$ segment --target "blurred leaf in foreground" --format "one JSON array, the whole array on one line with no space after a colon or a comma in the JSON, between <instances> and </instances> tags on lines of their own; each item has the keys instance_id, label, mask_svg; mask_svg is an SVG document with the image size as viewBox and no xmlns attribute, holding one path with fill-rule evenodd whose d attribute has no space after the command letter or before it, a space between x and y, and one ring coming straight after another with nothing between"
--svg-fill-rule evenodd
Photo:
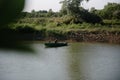
<instances>
[{"instance_id":1,"label":"blurred leaf in foreground","mask_svg":"<svg viewBox=\"0 0 120 80\"><path fill-rule=\"evenodd\" d=\"M24 7L24 2L26 1L22 0L0 0L0 28L3 24L4 25L10 22L17 17Z\"/></svg>"},{"instance_id":2,"label":"blurred leaf in foreground","mask_svg":"<svg viewBox=\"0 0 120 80\"><path fill-rule=\"evenodd\" d=\"M0 37L1 35L0 40L0 48L3 49L11 49L15 50L28 51L32 51L32 47L31 49L30 46L23 44L21 39L19 38L19 34L18 36L15 32L10 30L12 28L8 27L8 24L17 18L23 9L24 7L25 0L0 0Z\"/></svg>"}]
</instances>

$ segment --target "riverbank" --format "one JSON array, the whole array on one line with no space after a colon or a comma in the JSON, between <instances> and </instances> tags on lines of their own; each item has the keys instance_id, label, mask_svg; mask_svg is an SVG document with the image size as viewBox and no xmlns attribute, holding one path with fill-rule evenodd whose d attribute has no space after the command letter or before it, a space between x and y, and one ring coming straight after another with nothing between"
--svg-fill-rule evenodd
<instances>
[{"instance_id":1,"label":"riverbank","mask_svg":"<svg viewBox=\"0 0 120 80\"><path fill-rule=\"evenodd\" d=\"M88 23L74 24L63 24L59 25L55 24L43 25L32 24L28 23L29 24L25 23L15 23L9 26L12 26L12 30L11 28L10 32L14 32L14 33L18 40L37 41L35 40L40 41L55 41L53 40L57 39L60 41L79 42L96 42L109 43L113 43L120 44L120 25L118 24L92 24ZM9 31L1 30L5 32L5 33ZM3 32L2 34L4 34Z\"/></svg>"},{"instance_id":2,"label":"riverbank","mask_svg":"<svg viewBox=\"0 0 120 80\"><path fill-rule=\"evenodd\" d=\"M20 41L55 41L53 40L58 39L60 41L75 42L96 42L107 43L111 43L120 44L120 31L118 30L119 31L115 30L90 30L90 28L88 32L88 30L76 29L77 30L70 29L72 30L68 29L70 30L64 30L50 29L52 30L45 29L29 31L23 30L22 31L21 29L17 31L13 30L2 30L0 33L1 39L0 41L5 42L13 41L11 42Z\"/></svg>"},{"instance_id":3,"label":"riverbank","mask_svg":"<svg viewBox=\"0 0 120 80\"><path fill-rule=\"evenodd\" d=\"M34 40L47 41L51 40L52 41L56 39L60 40L61 41L68 41L72 42L70 41L75 42L98 42L111 43L115 43L120 44L120 32L114 31L110 32L112 31L90 31L92 32L83 31L77 30L79 31L69 31L65 33L60 32L62 33L61 34L55 33L49 33L45 31L43 32L37 32L35 35Z\"/></svg>"}]
</instances>

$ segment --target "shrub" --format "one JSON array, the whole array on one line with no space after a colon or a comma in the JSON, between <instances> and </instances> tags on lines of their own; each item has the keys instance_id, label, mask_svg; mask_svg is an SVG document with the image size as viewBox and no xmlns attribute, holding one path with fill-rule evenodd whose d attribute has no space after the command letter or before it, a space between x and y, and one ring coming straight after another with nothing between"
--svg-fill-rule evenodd
<instances>
[{"instance_id":1,"label":"shrub","mask_svg":"<svg viewBox=\"0 0 120 80\"><path fill-rule=\"evenodd\" d=\"M17 26L15 30L20 33L32 33L36 30L35 29L27 25L24 26L20 25L21 26Z\"/></svg>"}]
</instances>

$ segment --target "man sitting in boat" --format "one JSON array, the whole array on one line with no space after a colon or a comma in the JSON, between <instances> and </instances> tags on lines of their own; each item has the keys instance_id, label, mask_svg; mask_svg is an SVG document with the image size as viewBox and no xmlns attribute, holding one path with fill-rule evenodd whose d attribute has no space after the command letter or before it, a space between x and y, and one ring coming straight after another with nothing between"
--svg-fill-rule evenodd
<instances>
[{"instance_id":1,"label":"man sitting in boat","mask_svg":"<svg viewBox=\"0 0 120 80\"><path fill-rule=\"evenodd\" d=\"M67 46L67 43L65 42L58 42L57 38L54 42L50 42L46 43L45 44L46 47L58 47Z\"/></svg>"},{"instance_id":2,"label":"man sitting in boat","mask_svg":"<svg viewBox=\"0 0 120 80\"><path fill-rule=\"evenodd\" d=\"M56 43L59 41L56 39L55 42Z\"/></svg>"}]
</instances>

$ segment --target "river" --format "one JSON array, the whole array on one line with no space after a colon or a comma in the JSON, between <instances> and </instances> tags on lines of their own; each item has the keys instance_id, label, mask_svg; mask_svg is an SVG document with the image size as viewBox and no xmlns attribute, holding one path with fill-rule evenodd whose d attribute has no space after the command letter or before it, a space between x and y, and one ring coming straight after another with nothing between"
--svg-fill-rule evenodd
<instances>
[{"instance_id":1,"label":"river","mask_svg":"<svg viewBox=\"0 0 120 80\"><path fill-rule=\"evenodd\" d=\"M64 47L52 48L45 48L44 44L42 43L40 43L36 42L38 43L33 43L33 48L34 48L36 52L34 53L27 53L15 51L8 51L0 50L0 80L120 80L120 45L110 44L90 43L69 43L69 45Z\"/></svg>"}]
</instances>

